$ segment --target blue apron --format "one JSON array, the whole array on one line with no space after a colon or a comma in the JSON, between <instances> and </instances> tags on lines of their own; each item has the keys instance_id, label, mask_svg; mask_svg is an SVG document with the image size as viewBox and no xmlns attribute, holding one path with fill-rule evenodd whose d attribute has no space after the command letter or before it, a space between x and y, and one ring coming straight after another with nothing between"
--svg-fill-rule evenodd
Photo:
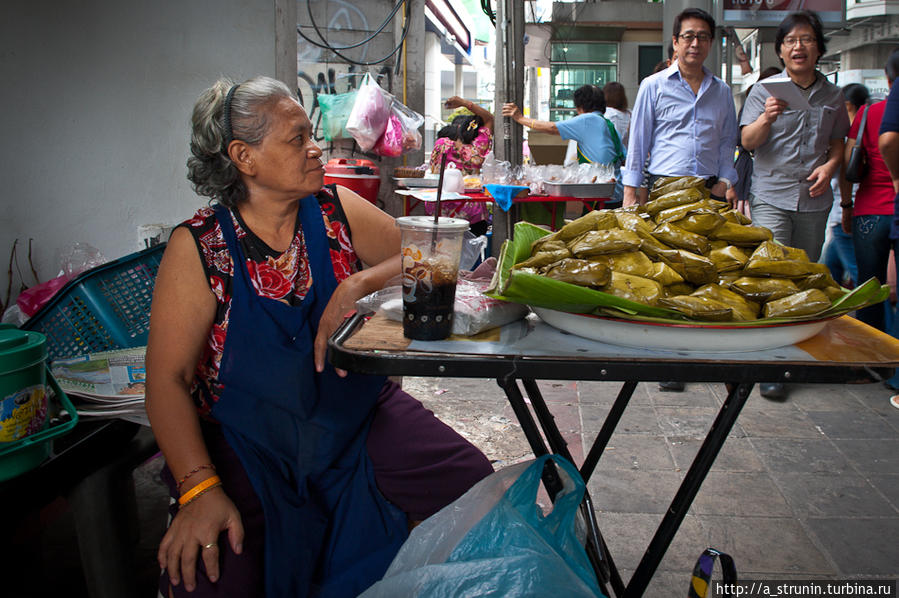
<instances>
[{"instance_id":1,"label":"blue apron","mask_svg":"<svg viewBox=\"0 0 899 598\"><path fill-rule=\"evenodd\" d=\"M408 533L405 514L385 500L376 487L373 468L366 450L366 439L383 378L350 374L341 379L329 364L320 375L314 369L313 342L322 312L337 285L319 201L311 195L300 201L300 216L313 283L299 307L258 295L253 287L228 209L220 205L214 209L234 264L232 296L226 341L218 377L225 390L212 409L212 415L221 423L225 437L239 457L262 504L265 518L265 581L267 598L311 596L352 598L381 577Z\"/></svg>"}]
</instances>

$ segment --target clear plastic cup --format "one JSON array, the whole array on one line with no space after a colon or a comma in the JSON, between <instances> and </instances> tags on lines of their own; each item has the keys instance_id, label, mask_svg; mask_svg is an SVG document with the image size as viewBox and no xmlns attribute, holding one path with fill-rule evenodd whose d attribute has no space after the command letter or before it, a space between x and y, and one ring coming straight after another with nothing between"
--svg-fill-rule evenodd
<instances>
[{"instance_id":1,"label":"clear plastic cup","mask_svg":"<svg viewBox=\"0 0 899 598\"><path fill-rule=\"evenodd\" d=\"M402 232L403 314L403 328L405 337L418 340L440 340L448 337L452 329L454 298L464 235L470 224L464 219L440 217L435 224L433 216L409 216L397 218L396 222Z\"/></svg>"}]
</instances>

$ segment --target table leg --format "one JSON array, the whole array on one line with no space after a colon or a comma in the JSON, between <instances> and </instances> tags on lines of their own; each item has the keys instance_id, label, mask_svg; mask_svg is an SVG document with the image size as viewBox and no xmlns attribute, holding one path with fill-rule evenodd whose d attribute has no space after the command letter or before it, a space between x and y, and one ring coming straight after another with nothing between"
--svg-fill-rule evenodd
<instances>
[{"instance_id":1,"label":"table leg","mask_svg":"<svg viewBox=\"0 0 899 598\"><path fill-rule=\"evenodd\" d=\"M580 470L581 475L585 482L590 478L617 426L624 411L636 388L638 383L634 381L629 381L624 383L610 411L605 420L599 433L585 459Z\"/></svg>"},{"instance_id":2,"label":"table leg","mask_svg":"<svg viewBox=\"0 0 899 598\"><path fill-rule=\"evenodd\" d=\"M617 570L612 562L595 517L595 511L589 492L585 489L584 500L580 505L583 516L587 526L587 551L602 590L606 593L605 584L612 579L617 580L616 594L624 588ZM534 379L522 379L523 385L552 452L560 455L573 464L574 460L561 433L556 425L554 417L549 410Z\"/></svg>"},{"instance_id":3,"label":"table leg","mask_svg":"<svg viewBox=\"0 0 899 598\"><path fill-rule=\"evenodd\" d=\"M677 492L642 559L628 584L625 594L627 598L634 598L642 596L675 535L699 489L747 400L754 383L731 384L728 395Z\"/></svg>"}]
</instances>

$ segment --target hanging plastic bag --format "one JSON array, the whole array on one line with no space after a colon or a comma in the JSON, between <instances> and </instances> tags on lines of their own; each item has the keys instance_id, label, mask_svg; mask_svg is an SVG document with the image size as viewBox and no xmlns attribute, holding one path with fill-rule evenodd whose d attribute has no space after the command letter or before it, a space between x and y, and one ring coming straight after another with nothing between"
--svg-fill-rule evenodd
<instances>
[{"instance_id":1,"label":"hanging plastic bag","mask_svg":"<svg viewBox=\"0 0 899 598\"><path fill-rule=\"evenodd\" d=\"M347 130L363 151L371 151L386 129L391 112L390 108L393 97L379 86L367 72L360 86L346 125Z\"/></svg>"},{"instance_id":2,"label":"hanging plastic bag","mask_svg":"<svg viewBox=\"0 0 899 598\"><path fill-rule=\"evenodd\" d=\"M591 597L602 596L583 546L575 533L577 510L584 493L584 484L574 466L561 457L547 455L537 459L508 467L485 478L464 495L416 527L395 558L382 580L370 587L360 598L453 598L465 596L538 596ZM535 501L546 459L556 461L563 486L550 513L545 516Z\"/></svg>"},{"instance_id":3,"label":"hanging plastic bag","mask_svg":"<svg viewBox=\"0 0 899 598\"><path fill-rule=\"evenodd\" d=\"M390 114L385 132L378 141L374 148L374 152L385 157L396 157L408 151L421 149L422 137L418 130L424 123L424 117L394 98L390 108Z\"/></svg>"},{"instance_id":4,"label":"hanging plastic bag","mask_svg":"<svg viewBox=\"0 0 899 598\"><path fill-rule=\"evenodd\" d=\"M352 135L345 129L358 92L354 90L348 93L336 94L319 94L317 97L322 116L323 137L329 142L337 139L352 139Z\"/></svg>"}]
</instances>

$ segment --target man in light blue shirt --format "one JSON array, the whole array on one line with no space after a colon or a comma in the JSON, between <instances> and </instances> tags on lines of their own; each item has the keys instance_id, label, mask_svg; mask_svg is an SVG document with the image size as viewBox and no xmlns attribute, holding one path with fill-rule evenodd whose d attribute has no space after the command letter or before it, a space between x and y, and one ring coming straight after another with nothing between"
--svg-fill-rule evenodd
<instances>
[{"instance_id":1,"label":"man in light blue shirt","mask_svg":"<svg viewBox=\"0 0 899 598\"><path fill-rule=\"evenodd\" d=\"M648 171L652 180L660 176L700 176L709 180L711 195L723 200L727 189L736 181L737 174L733 166L733 154L737 139L736 113L730 88L703 66L714 37L715 20L702 9L688 8L681 12L674 20L673 41L677 59L670 67L645 79L640 86L632 113L626 163L621 172L624 186L624 207L638 203L636 190L643 181L643 169L649 155Z\"/></svg>"}]
</instances>

